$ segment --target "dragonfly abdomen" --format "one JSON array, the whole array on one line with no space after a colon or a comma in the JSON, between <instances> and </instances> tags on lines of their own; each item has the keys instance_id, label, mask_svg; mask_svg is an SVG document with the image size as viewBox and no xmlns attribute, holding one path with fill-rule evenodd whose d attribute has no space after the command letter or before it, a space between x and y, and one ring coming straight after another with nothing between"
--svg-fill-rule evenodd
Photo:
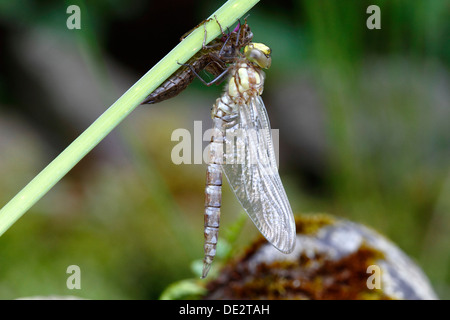
<instances>
[{"instance_id":1,"label":"dragonfly abdomen","mask_svg":"<svg viewBox=\"0 0 450 320\"><path fill-rule=\"evenodd\" d=\"M214 124L213 131L209 148L209 154L206 178L205 199L204 230L204 235L205 239L204 250L205 254L203 267L202 278L206 278L216 253L216 248L220 222L220 212L222 196L222 172L223 156L225 123L226 113L220 107L221 100L219 98L213 109L213 119Z\"/></svg>"},{"instance_id":2,"label":"dragonfly abdomen","mask_svg":"<svg viewBox=\"0 0 450 320\"><path fill-rule=\"evenodd\" d=\"M208 166L208 177L211 171L217 171L214 173L216 182L221 184L219 185L215 185L209 184L213 181L207 181L207 185L205 189L206 200L205 203L204 226L204 236L205 240L204 249L205 254L203 267L202 278L205 278L209 271L211 265L216 254L216 247L218 239L218 235L220 222L221 192L222 175L220 167L214 168L216 165L213 164Z\"/></svg>"},{"instance_id":3,"label":"dragonfly abdomen","mask_svg":"<svg viewBox=\"0 0 450 320\"><path fill-rule=\"evenodd\" d=\"M169 79L164 82L148 96L141 104L152 104L160 102L168 99L174 97L184 90L194 79L196 75L191 71L199 72L205 68L209 62L208 56L204 55L204 51L201 51L195 55L184 65L179 68ZM190 65L191 67L187 66Z\"/></svg>"},{"instance_id":4,"label":"dragonfly abdomen","mask_svg":"<svg viewBox=\"0 0 450 320\"><path fill-rule=\"evenodd\" d=\"M206 199L205 202L204 225L204 236L205 240L204 249L205 254L204 259L204 263L202 275L204 279L208 273L216 253L216 247L218 239L218 234L220 222L221 193L222 181L222 173L220 164L210 163L207 169L207 176L205 192Z\"/></svg>"}]
</instances>

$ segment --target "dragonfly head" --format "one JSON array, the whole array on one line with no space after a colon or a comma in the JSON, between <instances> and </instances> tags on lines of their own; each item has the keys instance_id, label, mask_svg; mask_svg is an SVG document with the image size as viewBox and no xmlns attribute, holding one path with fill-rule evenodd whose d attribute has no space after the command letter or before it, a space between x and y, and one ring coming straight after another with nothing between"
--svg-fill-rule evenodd
<instances>
[{"instance_id":1,"label":"dragonfly head","mask_svg":"<svg viewBox=\"0 0 450 320\"><path fill-rule=\"evenodd\" d=\"M254 64L262 68L269 68L271 64L271 49L267 46L261 43L249 43L244 49L244 54L247 59Z\"/></svg>"}]
</instances>

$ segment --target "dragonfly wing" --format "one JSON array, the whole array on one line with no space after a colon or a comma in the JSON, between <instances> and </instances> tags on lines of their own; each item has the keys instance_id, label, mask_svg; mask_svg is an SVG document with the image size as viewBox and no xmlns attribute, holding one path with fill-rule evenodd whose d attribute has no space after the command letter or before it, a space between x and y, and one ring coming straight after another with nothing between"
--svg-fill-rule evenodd
<instances>
[{"instance_id":1,"label":"dragonfly wing","mask_svg":"<svg viewBox=\"0 0 450 320\"><path fill-rule=\"evenodd\" d=\"M269 121L263 101L260 96L253 96L248 105L239 105L239 119L238 124L227 130L225 140L226 147L223 170L237 198L253 222L266 239L282 252L288 253L293 250L295 243L295 222L291 208L279 176L276 161L272 140Z\"/></svg>"}]
</instances>

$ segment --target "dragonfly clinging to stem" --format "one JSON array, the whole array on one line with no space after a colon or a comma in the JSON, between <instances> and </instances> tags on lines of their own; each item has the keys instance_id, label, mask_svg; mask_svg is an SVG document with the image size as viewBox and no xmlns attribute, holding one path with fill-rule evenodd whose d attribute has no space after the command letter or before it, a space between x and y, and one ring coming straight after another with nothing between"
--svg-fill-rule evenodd
<instances>
[{"instance_id":1,"label":"dragonfly clinging to stem","mask_svg":"<svg viewBox=\"0 0 450 320\"><path fill-rule=\"evenodd\" d=\"M262 70L271 67L271 49L263 44L252 42L253 35L246 21L231 32L224 33L206 46L206 30L202 49L142 102L150 104L159 102L175 96L183 90L198 76L205 84L219 83L228 75L228 82L225 90L221 97L217 99L212 109L213 129L209 151L205 191L204 234L205 239L202 278L207 276L216 253L221 207L222 172L224 172L235 195L255 225L270 243L283 253L289 253L294 249L296 232L293 214L278 172L268 116L261 95L263 90L265 75ZM204 69L216 77L210 83L206 83L198 74Z\"/></svg>"}]
</instances>

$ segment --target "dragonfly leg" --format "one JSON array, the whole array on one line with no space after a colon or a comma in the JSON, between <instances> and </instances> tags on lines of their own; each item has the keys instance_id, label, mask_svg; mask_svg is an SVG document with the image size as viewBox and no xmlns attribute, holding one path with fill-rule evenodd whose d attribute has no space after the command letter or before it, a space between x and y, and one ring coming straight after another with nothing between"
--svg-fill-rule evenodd
<instances>
[{"instance_id":1,"label":"dragonfly leg","mask_svg":"<svg viewBox=\"0 0 450 320\"><path fill-rule=\"evenodd\" d=\"M201 25L205 25L208 22L212 20L211 17L210 19L206 19L202 21L202 22L192 29L184 34L185 35L181 36L180 41L182 41L188 36L195 30L201 26Z\"/></svg>"},{"instance_id":2,"label":"dragonfly leg","mask_svg":"<svg viewBox=\"0 0 450 320\"><path fill-rule=\"evenodd\" d=\"M237 48L239 43L241 31L242 29L242 25L239 19L238 18L238 23L239 27L236 39L235 47L236 46Z\"/></svg>"},{"instance_id":3,"label":"dragonfly leg","mask_svg":"<svg viewBox=\"0 0 450 320\"><path fill-rule=\"evenodd\" d=\"M206 26L204 23L204 38L202 44L202 48L205 49L209 49L214 48L220 45L220 43L218 42L211 44L213 45L208 45L206 44L207 34ZM221 52L223 51L223 47L227 44L228 41L231 36L231 33L230 33L228 28L227 27L228 33L225 33L222 28L216 16L214 16L215 19L219 27L223 37L226 38L226 39L223 45L222 46ZM209 21L212 19L208 20Z\"/></svg>"},{"instance_id":4,"label":"dragonfly leg","mask_svg":"<svg viewBox=\"0 0 450 320\"><path fill-rule=\"evenodd\" d=\"M221 25L218 20L216 15L214 15L214 17L219 27L221 32L224 37L227 36L228 36L229 32L229 30L227 27L228 33L227 35L223 30Z\"/></svg>"},{"instance_id":5,"label":"dragonfly leg","mask_svg":"<svg viewBox=\"0 0 450 320\"><path fill-rule=\"evenodd\" d=\"M232 33L229 32L226 39L225 40L219 53L219 57L224 58L222 57L226 57L225 50L227 47L228 42L230 41L231 37L232 34L236 34L236 39L234 45L231 47L238 51L248 42L245 42L240 45L241 37L245 37L246 33L245 28L247 28L248 27L246 17L244 21L244 24L241 23L240 19L237 20L237 25L235 29L234 29Z\"/></svg>"},{"instance_id":6,"label":"dragonfly leg","mask_svg":"<svg viewBox=\"0 0 450 320\"><path fill-rule=\"evenodd\" d=\"M211 85L216 83L220 83L224 76L228 73L228 69L225 69L224 71L211 81L207 83L203 81L204 84L208 86L212 86ZM202 78L201 80L203 80Z\"/></svg>"},{"instance_id":7,"label":"dragonfly leg","mask_svg":"<svg viewBox=\"0 0 450 320\"><path fill-rule=\"evenodd\" d=\"M224 37L226 37L226 38L219 53L219 57L222 57L224 54L224 50L227 44L231 38L232 32L229 31L229 28L227 28L228 34L224 34L224 32L223 32L220 24L216 17L216 20L219 26ZM240 21L238 19L239 30L238 37L237 35L236 43L235 47L237 47L239 39L239 35L241 27Z\"/></svg>"},{"instance_id":8,"label":"dragonfly leg","mask_svg":"<svg viewBox=\"0 0 450 320\"><path fill-rule=\"evenodd\" d=\"M224 54L224 48L226 48L226 46L229 41L231 37L231 32L227 37L223 44L221 49L219 53L219 57L222 57Z\"/></svg>"},{"instance_id":9,"label":"dragonfly leg","mask_svg":"<svg viewBox=\"0 0 450 320\"><path fill-rule=\"evenodd\" d=\"M203 49L207 49L208 48L206 44L207 35L206 24L202 25L204 26L204 38L202 43L202 47Z\"/></svg>"}]
</instances>

